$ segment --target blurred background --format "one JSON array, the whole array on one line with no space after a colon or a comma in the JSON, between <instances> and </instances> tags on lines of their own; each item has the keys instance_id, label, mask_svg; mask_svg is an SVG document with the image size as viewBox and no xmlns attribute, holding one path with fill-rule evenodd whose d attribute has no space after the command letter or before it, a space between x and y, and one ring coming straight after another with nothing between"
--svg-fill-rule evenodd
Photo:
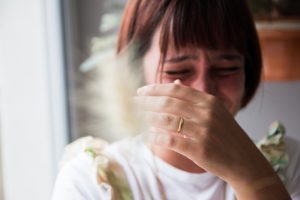
<instances>
[{"instance_id":1,"label":"blurred background","mask_svg":"<svg viewBox=\"0 0 300 200\"><path fill-rule=\"evenodd\" d=\"M105 57L114 51L118 27L126 0L0 0L0 148L0 199L10 200L27 199L33 200L50 199L53 184L58 171L58 163L60 159L65 145L79 137L90 135L101 137L109 141L114 141L113 137L107 133L101 131L101 120L99 98L99 81L101 77L96 67L82 64L91 54L100 53ZM264 57L264 68L263 81L256 96L249 106L243 110L237 115L237 119L249 135L253 138L258 139L264 136L270 123L278 119L285 124L288 136L300 139L300 0L248 0L256 21Z\"/></svg>"}]
</instances>

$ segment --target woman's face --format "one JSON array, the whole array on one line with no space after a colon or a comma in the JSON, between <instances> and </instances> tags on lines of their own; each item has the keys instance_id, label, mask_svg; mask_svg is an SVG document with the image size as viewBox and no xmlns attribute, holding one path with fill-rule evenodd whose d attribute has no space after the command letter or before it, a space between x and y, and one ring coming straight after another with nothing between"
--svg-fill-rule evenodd
<instances>
[{"instance_id":1,"label":"woman's face","mask_svg":"<svg viewBox=\"0 0 300 200\"><path fill-rule=\"evenodd\" d=\"M161 54L159 44L160 31L157 31L153 38L151 46L145 56L143 61L146 81L147 84L154 84L156 80L156 75L161 76L162 83L168 83L173 82L177 79L180 79L183 84L198 90L218 97L230 112L235 115L240 108L244 92L245 79L244 70L244 57L235 50L214 50L214 51L201 48L187 48L177 51L170 45L164 64L162 72L157 71Z\"/></svg>"}]
</instances>

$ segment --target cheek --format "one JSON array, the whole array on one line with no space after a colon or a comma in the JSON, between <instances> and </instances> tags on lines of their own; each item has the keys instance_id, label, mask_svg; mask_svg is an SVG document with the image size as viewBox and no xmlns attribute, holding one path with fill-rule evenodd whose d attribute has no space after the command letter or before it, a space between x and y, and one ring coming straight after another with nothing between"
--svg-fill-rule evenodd
<instances>
[{"instance_id":1,"label":"cheek","mask_svg":"<svg viewBox=\"0 0 300 200\"><path fill-rule=\"evenodd\" d=\"M232 77L229 79L221 81L218 83L219 87L219 96L221 100L230 112L231 114L235 115L239 110L240 109L245 90L244 91L244 86L245 80L244 73L240 75L235 77Z\"/></svg>"},{"instance_id":2,"label":"cheek","mask_svg":"<svg viewBox=\"0 0 300 200\"><path fill-rule=\"evenodd\" d=\"M143 60L144 74L146 84L153 84L155 83L157 71L159 63L159 54L155 53L150 53L150 52L146 54Z\"/></svg>"},{"instance_id":3,"label":"cheek","mask_svg":"<svg viewBox=\"0 0 300 200\"><path fill-rule=\"evenodd\" d=\"M144 63L144 72L145 82L147 85L150 84L154 84L155 82L156 72L155 74L156 70L154 66L153 68L148 62L146 66Z\"/></svg>"}]
</instances>

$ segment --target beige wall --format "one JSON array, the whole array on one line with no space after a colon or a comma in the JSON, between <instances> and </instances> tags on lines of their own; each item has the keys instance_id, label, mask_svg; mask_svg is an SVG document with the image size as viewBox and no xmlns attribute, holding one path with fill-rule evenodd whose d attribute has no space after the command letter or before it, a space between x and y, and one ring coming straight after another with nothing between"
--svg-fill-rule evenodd
<instances>
[{"instance_id":1,"label":"beige wall","mask_svg":"<svg viewBox=\"0 0 300 200\"><path fill-rule=\"evenodd\" d=\"M0 200L3 200L3 184L2 169L2 156L1 141L1 122L0 124Z\"/></svg>"},{"instance_id":2,"label":"beige wall","mask_svg":"<svg viewBox=\"0 0 300 200\"><path fill-rule=\"evenodd\" d=\"M256 96L246 109L243 110L238 114L237 119L241 125L246 131L253 139L258 139L264 136L269 126L274 120L281 120L286 127L287 136L295 138L300 141L300 81L291 81L289 82L267 82L261 85Z\"/></svg>"}]
</instances>

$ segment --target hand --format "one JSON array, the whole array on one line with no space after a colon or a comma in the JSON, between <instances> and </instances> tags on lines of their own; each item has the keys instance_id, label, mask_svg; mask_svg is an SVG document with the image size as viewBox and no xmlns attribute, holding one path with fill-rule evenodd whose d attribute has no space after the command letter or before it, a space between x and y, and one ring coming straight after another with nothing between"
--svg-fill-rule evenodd
<instances>
[{"instance_id":1,"label":"hand","mask_svg":"<svg viewBox=\"0 0 300 200\"><path fill-rule=\"evenodd\" d=\"M253 189L257 190L261 185L259 180L263 180L268 183L274 180L275 183L282 184L271 167L247 135L238 124L222 103L214 96L204 93L183 85L171 83L172 84L163 84L146 86L138 90L137 104L142 107L145 112L146 119L152 128L149 139L152 144L173 150L185 156L190 159L201 168L214 174L229 183L238 194L242 195L247 193ZM181 132L177 134L178 125L182 116L184 123ZM266 177L268 181L265 181Z\"/></svg>"}]
</instances>

